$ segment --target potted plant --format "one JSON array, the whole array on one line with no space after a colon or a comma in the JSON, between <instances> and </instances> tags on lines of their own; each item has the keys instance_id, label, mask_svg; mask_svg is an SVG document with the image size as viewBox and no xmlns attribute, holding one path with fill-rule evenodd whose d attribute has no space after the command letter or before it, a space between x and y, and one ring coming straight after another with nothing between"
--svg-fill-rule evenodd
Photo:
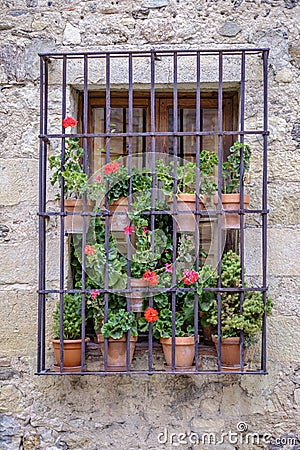
<instances>
[{"instance_id":1,"label":"potted plant","mask_svg":"<svg viewBox=\"0 0 300 450\"><path fill-rule=\"evenodd\" d=\"M54 171L50 179L51 186L57 185L60 189L62 178L64 179L64 210L68 213L65 219L65 231L69 233L82 233L83 219L81 215L72 213L79 213L83 211L84 204L83 201L83 195L86 189L88 179L88 175L84 172L83 163L84 150L80 145L79 138L67 138L65 141L65 152L64 163L62 167L61 154L57 155L52 155L48 157L50 169ZM65 128L76 125L78 121L68 116L62 123ZM94 202L87 201L86 205L86 209L89 213L93 210ZM86 228L87 230L90 218L87 215L86 222Z\"/></svg>"},{"instance_id":2,"label":"potted plant","mask_svg":"<svg viewBox=\"0 0 300 450\"><path fill-rule=\"evenodd\" d=\"M201 289L198 283L202 269L199 271L185 269L181 275L178 273L179 282L176 298L175 327L175 367L180 370L189 370L192 366L195 354L194 310L195 301L194 298L195 290ZM147 308L142 318L140 319L139 324L142 332L148 330L149 323L153 322L153 336L158 339L162 345L168 371L172 363L172 314L171 301L166 292L154 297L154 304L155 308ZM172 268L169 264L167 274L171 277ZM182 290L183 287L191 287L191 291ZM199 343L199 337L197 332L196 334Z\"/></svg>"},{"instance_id":3,"label":"potted plant","mask_svg":"<svg viewBox=\"0 0 300 450\"><path fill-rule=\"evenodd\" d=\"M223 162L222 167L222 175L223 179L221 200L225 213L223 223L223 228L236 229L240 227L240 219L238 213L226 213L226 210L239 210L241 206L240 201L240 177L241 173L240 169L241 163L241 150L243 153L244 169L242 178L244 180L248 171L250 166L251 150L249 146L240 142L235 142L230 148L230 153L226 161ZM250 194L244 194L244 206L246 209L250 202ZM218 205L218 199L215 195L215 204Z\"/></svg>"},{"instance_id":4,"label":"potted plant","mask_svg":"<svg viewBox=\"0 0 300 450\"><path fill-rule=\"evenodd\" d=\"M132 290L130 295L131 303L131 311L138 312L142 311L143 298L147 291L149 286L154 286L158 283L157 272L163 271L165 267L158 269L157 265L160 260L166 246L166 236L159 230L149 230L148 225L148 221L140 216L134 209L133 226L127 226L124 231L127 235L134 238L134 247L132 247L131 268L130 286Z\"/></svg>"},{"instance_id":5,"label":"potted plant","mask_svg":"<svg viewBox=\"0 0 300 450\"><path fill-rule=\"evenodd\" d=\"M149 323L153 323L153 334L154 338L159 339L162 346L166 364L166 369L169 370L172 365L172 312L169 303L167 306L159 311L153 308L149 307L145 310L144 315L139 321L139 326L142 332L148 331ZM184 313L176 311L175 316L175 368L182 370L186 369L189 370L192 366L195 354L194 339L194 330L193 326L187 324L185 320Z\"/></svg>"},{"instance_id":6,"label":"potted plant","mask_svg":"<svg viewBox=\"0 0 300 450\"><path fill-rule=\"evenodd\" d=\"M108 315L108 320L101 326L101 334L98 335L98 341L99 341L102 353L104 356L104 338L108 339L107 365L107 369L113 371L121 371L126 370L126 354L127 332L130 331L130 349L129 362L132 363L136 343L138 334L137 327L137 323L134 314L130 313L121 308L115 311L111 310Z\"/></svg>"},{"instance_id":7,"label":"potted plant","mask_svg":"<svg viewBox=\"0 0 300 450\"><path fill-rule=\"evenodd\" d=\"M98 174L94 177L94 182L88 186L88 197L93 200L99 201L101 204L105 204L105 198L107 186L109 182L109 189L107 193L107 197L110 211L112 215L110 218L110 224L111 230L116 232L121 231L121 233L128 224L128 219L127 215L128 209L128 196L131 182L132 195L138 192L144 192L151 189L151 179L149 171L145 168L139 169L133 167L130 175L127 166L123 166L120 159L117 159L105 165L100 175ZM132 197L131 202L134 201Z\"/></svg>"},{"instance_id":8,"label":"potted plant","mask_svg":"<svg viewBox=\"0 0 300 450\"><path fill-rule=\"evenodd\" d=\"M240 369L240 332L243 332L245 345L247 347L252 343L255 335L261 331L262 327L262 320L264 311L270 315L273 305L271 299L267 297L266 307L264 305L261 292L245 291L242 313L240 309L240 296L239 292L222 292L221 327L222 332L221 339L221 358L222 370ZM241 269L240 259L238 255L232 251L228 251L222 258L222 276L221 274L222 287L227 288L237 288L241 287L241 281L240 277ZM212 307L210 307L206 313L206 317L207 323L211 324L216 331L218 323L218 306L216 298ZM218 351L218 339L214 335L213 339Z\"/></svg>"},{"instance_id":9,"label":"potted plant","mask_svg":"<svg viewBox=\"0 0 300 450\"><path fill-rule=\"evenodd\" d=\"M212 152L202 150L200 157L200 168L197 170L196 163L190 162L186 162L182 165L178 163L176 176L177 182L176 196L177 200L177 208L179 212L176 216L178 231L183 232L193 232L196 226L194 214L184 213L196 210L196 178L198 170L200 183L199 190L200 195L199 200L199 209L205 209L206 196L210 196L216 191L217 187L213 179L214 171L218 163L217 156ZM157 176L158 181L163 183L163 191L170 196L169 204L173 204L174 184L175 175L174 160L167 166L163 160L158 160L156 164Z\"/></svg>"},{"instance_id":10,"label":"potted plant","mask_svg":"<svg viewBox=\"0 0 300 450\"><path fill-rule=\"evenodd\" d=\"M63 321L63 370L76 371L81 370L81 352L82 348L81 329L82 325L81 306L81 294L65 294L64 298ZM60 304L59 301L53 314L54 321L53 328L53 338L49 340L53 345L56 361L55 369L59 371L60 363L60 329L61 325L60 320ZM85 338L85 342L89 342L89 338Z\"/></svg>"}]
</instances>

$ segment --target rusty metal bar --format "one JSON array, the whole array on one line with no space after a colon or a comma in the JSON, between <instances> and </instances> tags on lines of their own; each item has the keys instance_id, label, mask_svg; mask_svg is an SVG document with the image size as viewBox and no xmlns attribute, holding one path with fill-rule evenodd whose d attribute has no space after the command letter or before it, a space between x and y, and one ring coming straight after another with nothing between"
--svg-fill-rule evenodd
<instances>
[{"instance_id":1,"label":"rusty metal bar","mask_svg":"<svg viewBox=\"0 0 300 450\"><path fill-rule=\"evenodd\" d=\"M132 56L133 55L129 54L128 63L128 131L130 134L133 130L133 61ZM128 204L128 211L131 211L132 189L132 137L128 137L128 169L129 181ZM131 259L132 255L131 246L131 236L128 234L127 257L128 261L127 266L127 280L128 282L127 287L130 291L131 287ZM127 333L126 348L126 371L129 372L130 370L130 329ZM130 312L131 296L127 296L127 310L129 314Z\"/></svg>"},{"instance_id":2,"label":"rusty metal bar","mask_svg":"<svg viewBox=\"0 0 300 450\"><path fill-rule=\"evenodd\" d=\"M156 112L155 103L155 53L152 52L150 56L150 112L151 116L150 121L150 129L154 134L155 128L155 116ZM148 367L149 373L153 373L153 327L152 323L149 324L148 345ZM151 202L150 219L152 235L151 246L153 247L154 243L153 239L154 221L155 217L153 213L154 207L154 198L153 191L155 179L153 175L152 175L151 190ZM155 170L155 155L156 143L155 136L153 135L151 136L150 159L150 169L152 174L156 171ZM153 296L152 293L149 297L149 307L153 307Z\"/></svg>"},{"instance_id":3,"label":"rusty metal bar","mask_svg":"<svg viewBox=\"0 0 300 450\"><path fill-rule=\"evenodd\" d=\"M247 52L249 54L258 54L270 50L264 47L260 48L242 47L244 48L234 49L223 48L217 49L190 49L186 50L182 49L164 50L158 50L146 51L138 50L134 51L130 50L130 53L134 56L143 57L149 57L149 53L153 53L159 55L172 55L176 53L181 56L194 55L198 53L209 55L207 54L217 55L221 52L225 55L238 55L243 52ZM53 58L63 58L67 53L69 57L77 57L81 58L85 55L97 57L101 57L105 58L108 53L104 51L100 52L92 52L84 52L52 53L42 52L37 55L41 56L45 56ZM112 57L122 57L123 54L124 57L128 56L129 50L120 50L118 51L113 51L109 52Z\"/></svg>"},{"instance_id":4,"label":"rusty metal bar","mask_svg":"<svg viewBox=\"0 0 300 450\"><path fill-rule=\"evenodd\" d=\"M267 213L263 212L262 215L262 278L263 298L264 306L266 306L267 296L266 297L267 279ZM263 83L264 101L263 105L264 123L264 131L268 131L268 50L263 50ZM262 205L263 210L267 210L267 148L268 144L267 139L267 135L264 135L263 140L263 182ZM266 372L266 310L263 315L262 332L262 345L261 368L265 374Z\"/></svg>"},{"instance_id":5,"label":"rusty metal bar","mask_svg":"<svg viewBox=\"0 0 300 450\"><path fill-rule=\"evenodd\" d=\"M64 250L64 242L65 228L64 215L60 215L60 220L60 286L60 290L63 291L64 289L64 263L65 259ZM64 294L60 292L60 372L63 371L64 349ZM66 55L63 59L62 72L62 111L61 115L62 121L66 116L66 100L67 78L67 59ZM60 209L62 214L65 212L64 199L64 189L65 185L64 178L61 174ZM63 136L61 144L61 172L65 171L64 170L65 156L65 147L66 141ZM65 128L61 126L62 130L62 134L64 134Z\"/></svg>"},{"instance_id":6,"label":"rusty metal bar","mask_svg":"<svg viewBox=\"0 0 300 450\"><path fill-rule=\"evenodd\" d=\"M105 215L105 245L106 257L105 266L104 283L104 287L106 291L104 295L104 322L106 323L108 319L109 295L107 291L109 286L109 276L108 278L109 270L109 217ZM106 133L109 134L110 132L111 111L110 86L110 55L108 52L106 55L106 112L105 116L106 122L105 121ZM108 345L108 340L106 337L104 340L104 371L107 372ZM106 164L110 163L110 138L106 136ZM109 182L107 179L106 184L106 188L105 203L106 209L109 209L108 192L110 188Z\"/></svg>"},{"instance_id":7,"label":"rusty metal bar","mask_svg":"<svg viewBox=\"0 0 300 450\"><path fill-rule=\"evenodd\" d=\"M85 294L86 286L86 257L85 253L87 225L86 220L87 215L81 214L83 227L82 232L82 256L81 254L82 262L82 293L81 310L82 322L81 337L82 341L81 348L82 352L81 361L81 368L84 372L85 352L85 315L86 293ZM83 107L83 134L85 135L88 131L88 64L88 56L85 54L83 63L84 65L84 84ZM84 151L83 162L83 168L85 173L87 173L88 167L88 162L87 158L88 150L88 142L85 136L83 139L83 147ZM86 193L84 193L83 200L83 212L86 212L87 208L87 198Z\"/></svg>"},{"instance_id":8,"label":"rusty metal bar","mask_svg":"<svg viewBox=\"0 0 300 450\"><path fill-rule=\"evenodd\" d=\"M174 139L173 155L174 161L174 179L173 202L173 209L175 217L173 215L173 233L172 240L173 246L172 253L172 285L175 286L177 282L176 275L176 258L177 236L177 225L176 221L177 209L177 168L178 162L177 158L178 152L178 140L176 136ZM177 80L178 72L177 74L178 66L178 56L176 52L174 52L173 57L173 69L174 73L173 78L173 128L174 132L178 132L178 89ZM172 359L171 370L174 371L175 369L175 348L176 332L175 334L176 326L176 293L172 291Z\"/></svg>"},{"instance_id":9,"label":"rusty metal bar","mask_svg":"<svg viewBox=\"0 0 300 450\"><path fill-rule=\"evenodd\" d=\"M244 226L245 221L244 212L244 147L241 147L240 154L240 210L241 210L239 218L240 218L240 251L241 273L241 286L243 290L245 287L245 253L244 249L245 245ZM241 59L241 72L240 95L240 131L244 131L245 119L245 82L246 60L245 52L242 52ZM240 361L241 371L244 372L244 334L242 330L240 333ZM244 291L241 291L240 296L240 314L244 313L243 312L244 296ZM241 143L244 144L244 135L241 135L240 140Z\"/></svg>"},{"instance_id":10,"label":"rusty metal bar","mask_svg":"<svg viewBox=\"0 0 300 450\"><path fill-rule=\"evenodd\" d=\"M85 135L81 133L71 134L43 134L39 135L40 138L47 139L55 139L63 137L77 137L81 138L85 137L89 139L100 137L104 138L115 137L139 137L168 136L172 137L199 136L234 136L237 134L237 130L230 131L222 130L224 131L188 131L184 132L180 131L161 131L137 132L127 133L123 132L118 133L109 131L104 133L88 133ZM238 133L241 135L268 135L270 131L258 130L245 130Z\"/></svg>"},{"instance_id":11,"label":"rusty metal bar","mask_svg":"<svg viewBox=\"0 0 300 450\"><path fill-rule=\"evenodd\" d=\"M45 293L41 292L45 289L46 245L45 217L39 215L39 279L38 310L38 337L37 360L37 371L40 372L45 369ZM43 57L40 57L40 134L44 133L47 128L47 121L44 119L47 114L47 90L48 86L47 79L47 62L45 62ZM40 138L39 147L39 212L43 211L44 213L46 206L46 167L45 162L47 159L47 147L45 142Z\"/></svg>"},{"instance_id":12,"label":"rusty metal bar","mask_svg":"<svg viewBox=\"0 0 300 450\"><path fill-rule=\"evenodd\" d=\"M200 157L201 145L199 134L196 138L196 203L195 216L196 220L195 229L195 270L198 271L200 266L200 213L200 183L201 179L200 166ZM196 61L196 132L200 131L201 127L201 88L200 84L201 78L201 65L200 52L197 52ZM198 343L199 329L199 295L195 289L194 298L194 337L195 359L195 370L199 371L199 347Z\"/></svg>"},{"instance_id":13,"label":"rusty metal bar","mask_svg":"<svg viewBox=\"0 0 300 450\"><path fill-rule=\"evenodd\" d=\"M218 220L218 248L217 252L218 262L218 288L221 288L222 282L221 283L222 273L222 215L220 214L222 211L221 195L222 191L222 173L223 151L223 142L222 135L218 134L218 207L217 205L218 212L217 218ZM223 110L222 106L223 98L222 92L223 84L223 54L221 51L219 54L219 63L218 68L219 72L218 91L218 130L220 133L223 129ZM218 371L221 371L221 365L222 351L221 347L222 335L221 319L222 311L222 299L220 291L217 293L218 309Z\"/></svg>"}]
</instances>

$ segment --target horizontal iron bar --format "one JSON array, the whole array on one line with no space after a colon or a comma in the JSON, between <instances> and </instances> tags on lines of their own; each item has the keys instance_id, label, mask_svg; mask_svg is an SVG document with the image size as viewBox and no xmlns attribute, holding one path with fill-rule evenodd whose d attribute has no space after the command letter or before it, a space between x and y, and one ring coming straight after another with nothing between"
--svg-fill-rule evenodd
<instances>
[{"instance_id":1,"label":"horizontal iron bar","mask_svg":"<svg viewBox=\"0 0 300 450\"><path fill-rule=\"evenodd\" d=\"M169 215L186 214L193 214L203 216L209 215L214 216L218 214L222 214L222 211L226 211L226 213L249 214L253 213L258 214L269 214L269 209L265 210L259 209L253 209L225 210L208 210L201 210L197 211L189 210L177 210L177 212L168 210L148 211L141 212L145 215L158 215L165 214ZM108 210L103 210L99 212L63 212L59 211L55 212L51 211L47 212L38 212L37 215L44 217L57 216L78 215L96 217L102 216L121 215L127 215L127 212L112 212Z\"/></svg>"},{"instance_id":2,"label":"horizontal iron bar","mask_svg":"<svg viewBox=\"0 0 300 450\"><path fill-rule=\"evenodd\" d=\"M189 54L196 54L198 53L218 55L220 53L234 55L239 55L242 53L251 54L255 54L263 52L268 52L270 48L256 48L244 47L246 48L230 49L226 48L216 49L172 49L158 50L154 49L146 50L130 50L112 51L90 52L87 51L83 52L74 52L56 53L42 52L38 53L39 56L45 58L57 58L79 56L81 57L86 56L101 56L106 57L106 55L117 56L126 56L130 55L135 56L149 56L153 53L157 55L162 54L160 55L172 54L177 53L178 56Z\"/></svg>"},{"instance_id":3,"label":"horizontal iron bar","mask_svg":"<svg viewBox=\"0 0 300 450\"><path fill-rule=\"evenodd\" d=\"M201 290L209 292L264 292L268 291L268 287L262 287L240 288L226 288L204 288ZM42 294L59 294L66 293L64 294L86 293L90 293L94 290L88 289L84 290L74 289L63 289L65 290L55 289L51 290L44 289L46 290L38 290L37 293ZM171 288L155 288L151 287L151 291L155 296L155 293L161 293L162 291L173 292L195 292L196 288L193 287L189 288L179 288L175 287ZM115 289L96 289L100 293L130 293L133 291L137 291L141 290L146 291L147 287L142 288L135 288L119 290Z\"/></svg>"},{"instance_id":4,"label":"horizontal iron bar","mask_svg":"<svg viewBox=\"0 0 300 450\"><path fill-rule=\"evenodd\" d=\"M38 136L42 140L50 139L71 138L85 138L89 139L103 137L101 138L111 137L109 138L118 137L123 137L127 138L134 137L165 137L163 136L172 137L199 136L220 136L243 135L258 135L269 136L269 130L249 130L243 131L233 130L231 131L202 131L180 132L160 131L138 132L134 132L130 133L128 132L116 133L112 132L106 133L91 133L57 134L42 134Z\"/></svg>"},{"instance_id":5,"label":"horizontal iron bar","mask_svg":"<svg viewBox=\"0 0 300 450\"><path fill-rule=\"evenodd\" d=\"M74 372L57 372L48 370L43 371L39 372L35 372L35 375L52 375L56 376L75 375L83 376L84 375L97 375L104 376L125 374L128 375L153 375L157 374L170 375L205 375L209 374L234 375L267 375L269 372L261 370L253 371L248 370L243 372L241 371L226 371L210 370L176 371L176 369L173 371L156 370L150 371L137 370L123 371L96 371Z\"/></svg>"}]
</instances>

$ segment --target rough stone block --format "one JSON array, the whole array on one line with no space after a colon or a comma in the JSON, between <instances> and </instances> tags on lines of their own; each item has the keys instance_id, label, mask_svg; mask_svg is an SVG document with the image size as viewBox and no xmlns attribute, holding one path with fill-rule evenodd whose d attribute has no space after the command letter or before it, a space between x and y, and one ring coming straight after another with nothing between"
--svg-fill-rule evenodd
<instances>
[{"instance_id":1,"label":"rough stone block","mask_svg":"<svg viewBox=\"0 0 300 450\"><path fill-rule=\"evenodd\" d=\"M159 8L163 7L168 6L169 2L169 0L146 0L145 2L144 0L142 7L145 8Z\"/></svg>"},{"instance_id":2,"label":"rough stone block","mask_svg":"<svg viewBox=\"0 0 300 450\"><path fill-rule=\"evenodd\" d=\"M273 228L268 230L268 274L273 275L299 276L300 268L300 231L295 229L287 229ZM245 230L245 235L246 241L245 247L246 253L245 264L248 275L262 275L262 261L261 257L262 253L261 244L261 229L250 228Z\"/></svg>"},{"instance_id":3,"label":"rough stone block","mask_svg":"<svg viewBox=\"0 0 300 450\"><path fill-rule=\"evenodd\" d=\"M14 160L5 160L1 159L1 166L0 191L0 206L10 206L18 204L25 201L37 204L38 192L38 165L37 161L16 159Z\"/></svg>"},{"instance_id":4,"label":"rough stone block","mask_svg":"<svg viewBox=\"0 0 300 450\"><path fill-rule=\"evenodd\" d=\"M219 33L223 36L229 37L233 37L237 35L242 29L241 26L234 22L227 22L222 26L224 27L220 28Z\"/></svg>"},{"instance_id":5,"label":"rough stone block","mask_svg":"<svg viewBox=\"0 0 300 450\"><path fill-rule=\"evenodd\" d=\"M300 318L290 317L274 317L270 316L268 319L268 331L267 338L268 360L289 363L300 363L300 359L299 346L294 344L300 341Z\"/></svg>"},{"instance_id":6,"label":"rough stone block","mask_svg":"<svg viewBox=\"0 0 300 450\"><path fill-rule=\"evenodd\" d=\"M275 80L279 83L289 83L293 81L293 73L290 68L285 67L283 68L276 73Z\"/></svg>"},{"instance_id":7,"label":"rough stone block","mask_svg":"<svg viewBox=\"0 0 300 450\"><path fill-rule=\"evenodd\" d=\"M300 390L298 387L296 390L295 388L294 395L295 403L300 404Z\"/></svg>"},{"instance_id":8,"label":"rough stone block","mask_svg":"<svg viewBox=\"0 0 300 450\"><path fill-rule=\"evenodd\" d=\"M69 23L67 23L64 32L63 39L63 43L64 45L73 44L80 44L81 40L80 31L77 27L74 26Z\"/></svg>"},{"instance_id":9,"label":"rough stone block","mask_svg":"<svg viewBox=\"0 0 300 450\"><path fill-rule=\"evenodd\" d=\"M19 81L23 80L25 75L24 64L24 54L22 49L20 46L16 46L12 44L0 44L0 83L6 83L12 81Z\"/></svg>"},{"instance_id":10,"label":"rough stone block","mask_svg":"<svg viewBox=\"0 0 300 450\"><path fill-rule=\"evenodd\" d=\"M0 443L1 449L6 450L15 449L19 447L21 443L21 434L22 434L20 425L18 421L13 417L9 415L4 414L0 414ZM5 399L6 403L9 399Z\"/></svg>"},{"instance_id":11,"label":"rough stone block","mask_svg":"<svg viewBox=\"0 0 300 450\"><path fill-rule=\"evenodd\" d=\"M11 285L15 283L21 284L32 283L36 283L37 263L37 241L27 241L26 250L24 250L24 243L10 244L5 243L0 245L2 257L6 263L1 266L0 279L0 284L6 284Z\"/></svg>"},{"instance_id":12,"label":"rough stone block","mask_svg":"<svg viewBox=\"0 0 300 450\"><path fill-rule=\"evenodd\" d=\"M1 347L1 354L9 354L11 357L15 355L29 354L34 356L36 351L37 327L37 294L33 291L16 287L12 291L4 290L0 290L0 300L2 315L7 318L2 324L2 333L9 338L3 341Z\"/></svg>"}]
</instances>

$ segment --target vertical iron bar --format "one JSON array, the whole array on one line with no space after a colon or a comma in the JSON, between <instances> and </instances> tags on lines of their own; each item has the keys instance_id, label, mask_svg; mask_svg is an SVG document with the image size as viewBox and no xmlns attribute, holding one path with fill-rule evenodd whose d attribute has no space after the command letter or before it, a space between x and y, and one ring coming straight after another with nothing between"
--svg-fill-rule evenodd
<instances>
[{"instance_id":1,"label":"vertical iron bar","mask_svg":"<svg viewBox=\"0 0 300 450\"><path fill-rule=\"evenodd\" d=\"M151 110L150 127L151 133L155 132L155 68L155 52L151 51L150 68L150 109ZM155 136L152 133L151 139L150 163L150 170L152 174L151 193L151 212L150 219L152 235L153 235L154 225L154 215L152 214L153 208L153 189L155 180L153 175L155 171L155 159L156 145ZM148 347L148 369L149 373L153 373L153 327L152 323L149 324ZM153 308L153 295L149 295L149 306ZM151 244L153 244L153 238L151 238Z\"/></svg>"},{"instance_id":2,"label":"vertical iron bar","mask_svg":"<svg viewBox=\"0 0 300 450\"><path fill-rule=\"evenodd\" d=\"M106 259L105 263L104 284L105 293L104 296L104 321L106 324L108 317L108 292L107 292L109 285L109 224L109 218L106 214L105 219L105 245ZM110 101L110 53L106 53L106 133L110 134L111 104ZM104 340L104 371L107 371L108 344L107 337ZM110 162L110 136L109 136L105 138L106 140L106 164ZM110 187L108 181L106 181L106 190L105 203L106 209L109 209L108 196L108 192Z\"/></svg>"},{"instance_id":3,"label":"vertical iron bar","mask_svg":"<svg viewBox=\"0 0 300 450\"><path fill-rule=\"evenodd\" d=\"M48 86L49 64L50 60L47 58L45 61L45 79L44 102L44 133L47 134L48 132ZM43 166L44 179L43 186L43 191L42 195L43 199L43 211L45 211L46 207L47 194L46 193L46 185L47 163L47 144L45 141L44 145ZM43 350L42 363L42 367L45 368L45 336L46 332L45 328L46 314L46 300L44 295L43 300L43 309L42 332L42 346ZM44 268L43 281L44 287L46 283L45 281L46 273L46 228L45 217L44 220L44 260L43 264Z\"/></svg>"},{"instance_id":4,"label":"vertical iron bar","mask_svg":"<svg viewBox=\"0 0 300 450\"><path fill-rule=\"evenodd\" d=\"M85 362L85 321L86 285L86 258L84 250L86 245L86 217L84 214L82 217L83 228L82 233L82 299L81 304L82 326L81 336L82 340L82 345L81 370L83 373ZM88 132L88 56L84 55L83 67L84 71L84 84L83 107L83 133L85 136ZM83 136L83 148L84 152L83 161L83 168L85 173L87 173L88 163L87 159L88 145L87 138ZM87 198L86 193L84 193L83 200L83 212L87 212Z\"/></svg>"},{"instance_id":5,"label":"vertical iron bar","mask_svg":"<svg viewBox=\"0 0 300 450\"><path fill-rule=\"evenodd\" d=\"M199 269L200 237L200 219L199 215L200 207L199 201L200 197L200 182L201 178L200 167L200 137L198 134L196 137L196 218L195 241L195 270L198 271ZM200 52L197 52L196 59L196 105L196 131L200 133L201 127L201 102L200 81L201 75L200 56ZM199 296L196 290L195 292L194 297L194 335L195 357L195 365L196 371L198 371L199 357L198 345L199 311Z\"/></svg>"},{"instance_id":6,"label":"vertical iron bar","mask_svg":"<svg viewBox=\"0 0 300 450\"><path fill-rule=\"evenodd\" d=\"M240 314L244 313L243 312L243 307L245 294L244 290L245 286L245 266L244 262L245 258L245 246L244 225L245 221L244 210L244 147L241 147L240 154L240 207L241 211L240 218L240 252L241 274L241 286L243 290L240 293ZM245 102L245 70L246 70L245 63L245 53L243 50L241 57L241 67L240 102L240 131L243 132L244 130ZM242 330L240 333L240 366L242 373L244 370L244 334ZM244 134L240 134L240 142L244 145Z\"/></svg>"},{"instance_id":7,"label":"vertical iron bar","mask_svg":"<svg viewBox=\"0 0 300 450\"><path fill-rule=\"evenodd\" d=\"M60 232L60 371L62 372L63 367L64 351L64 322L63 324L64 316L64 292L63 294L64 286L64 262L65 258L64 251L64 217L63 213L65 212L64 205L64 178L61 174L61 191L60 195L61 199L61 210L60 223L61 227ZM67 58L65 54L63 57L62 88L62 121L66 116L66 95L67 73ZM61 171L64 172L65 154L65 137L62 137L61 148ZM62 134L65 135L65 130L62 125Z\"/></svg>"},{"instance_id":8,"label":"vertical iron bar","mask_svg":"<svg viewBox=\"0 0 300 450\"><path fill-rule=\"evenodd\" d=\"M264 291L263 292L263 300L265 308L266 306L266 301L267 293L266 295L267 281L267 149L268 141L267 143L268 120L268 49L263 52L263 81L264 103L264 121L263 150L263 182L262 205L263 212L262 217L262 267L262 272L263 276L262 282ZM262 330L262 350L261 369L266 373L266 310L263 315Z\"/></svg>"},{"instance_id":9,"label":"vertical iron bar","mask_svg":"<svg viewBox=\"0 0 300 450\"><path fill-rule=\"evenodd\" d=\"M133 62L132 53L129 53L128 60L128 80L129 84L128 91L128 132L131 133L133 132L133 72ZM131 209L132 185L132 137L130 136L126 139L128 139L128 169L129 181L128 204L128 211L132 210ZM128 238L127 255L128 260L127 269L127 277L128 283L127 287L130 291L131 287L131 244L131 239L129 234ZM127 334L126 349L126 371L129 372L130 370L130 329ZM131 297L127 295L127 310L130 314L130 309Z\"/></svg>"},{"instance_id":10,"label":"vertical iron bar","mask_svg":"<svg viewBox=\"0 0 300 450\"><path fill-rule=\"evenodd\" d=\"M223 150L222 122L223 116L222 100L223 68L223 54L221 50L219 53L219 70L218 93L218 162L218 216L217 214L218 222L218 288L221 288L222 262L222 205L221 201L222 185L222 172ZM221 345L222 340L221 337L222 329L221 324L222 302L221 292L218 292L217 296L218 304L218 371L222 370L221 369L221 358L222 354Z\"/></svg>"},{"instance_id":11,"label":"vertical iron bar","mask_svg":"<svg viewBox=\"0 0 300 450\"><path fill-rule=\"evenodd\" d=\"M45 369L45 294L39 293L38 298L38 339L37 370L38 373ZM40 215L39 218L39 289L40 291L45 289L45 255L46 247L45 221L45 217ZM45 151L46 153L46 144L40 137L39 146L39 213L45 212L45 199L46 175L44 162L46 158ZM45 129L44 116L44 97L46 89L45 83L44 64L44 60L42 56L40 56L40 134L44 134Z\"/></svg>"},{"instance_id":12,"label":"vertical iron bar","mask_svg":"<svg viewBox=\"0 0 300 450\"><path fill-rule=\"evenodd\" d=\"M178 56L177 52L173 52L173 69L174 73L173 84L174 82L173 91L173 120L174 124L173 129L176 134L178 131L178 89L177 80L178 60ZM175 350L176 334L175 332L176 328L176 292L172 291L172 366L171 368L173 372L175 369ZM173 204L173 209L175 214L177 214L177 168L178 160L177 162L178 148L178 137L174 135L174 146L173 150L174 160L174 181ZM177 225L174 215L173 218L173 234L172 241L173 249L172 268L173 266L172 275L172 284L174 287L177 283L176 278L176 259L177 237Z\"/></svg>"}]
</instances>

